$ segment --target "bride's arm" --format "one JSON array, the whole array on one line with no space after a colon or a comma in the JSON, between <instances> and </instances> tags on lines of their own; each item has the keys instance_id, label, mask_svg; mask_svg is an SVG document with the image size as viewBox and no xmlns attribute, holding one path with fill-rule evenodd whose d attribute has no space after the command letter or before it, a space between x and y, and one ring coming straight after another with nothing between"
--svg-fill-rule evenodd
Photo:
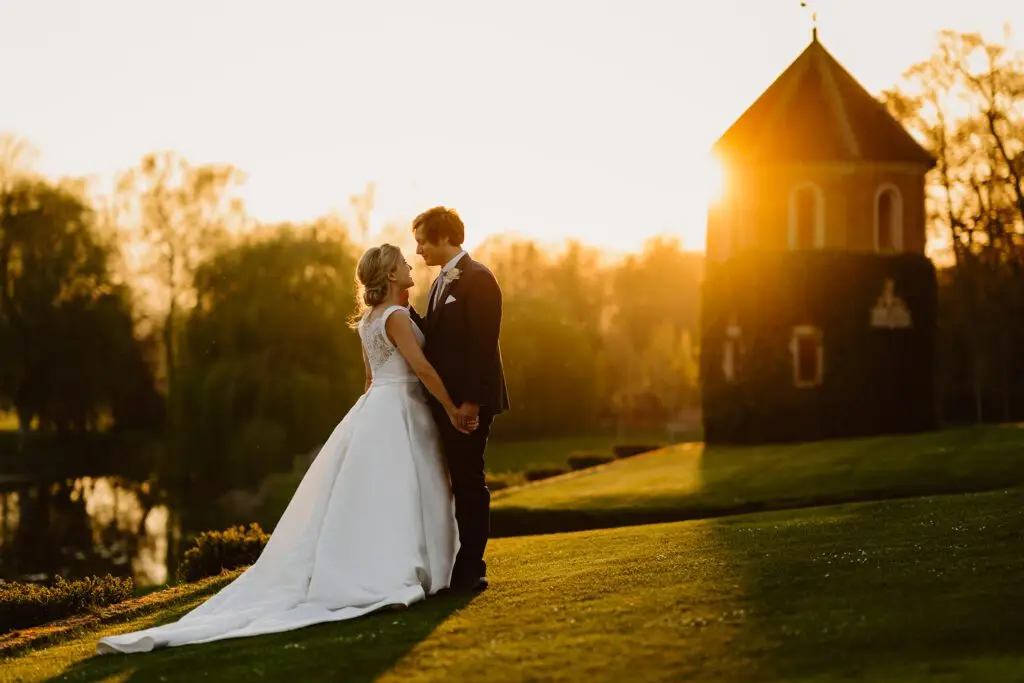
<instances>
[{"instance_id":1,"label":"bride's arm","mask_svg":"<svg viewBox=\"0 0 1024 683\"><path fill-rule=\"evenodd\" d=\"M436 370L426 358L414 335L412 328L412 322L409 316L397 311L385 321L385 329L387 334L429 392L441 403L453 424L457 426L457 409Z\"/></svg>"},{"instance_id":2,"label":"bride's arm","mask_svg":"<svg viewBox=\"0 0 1024 683\"><path fill-rule=\"evenodd\" d=\"M364 393L368 392L370 388L373 379L372 372L368 357L364 347L362 350L362 355L364 363L365 378Z\"/></svg>"}]
</instances>

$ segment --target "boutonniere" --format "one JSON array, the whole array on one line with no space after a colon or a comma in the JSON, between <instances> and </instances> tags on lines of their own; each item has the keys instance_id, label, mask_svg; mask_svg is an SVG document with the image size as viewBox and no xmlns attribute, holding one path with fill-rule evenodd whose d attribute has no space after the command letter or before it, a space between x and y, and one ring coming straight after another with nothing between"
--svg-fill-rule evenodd
<instances>
[{"instance_id":1,"label":"boutonniere","mask_svg":"<svg viewBox=\"0 0 1024 683\"><path fill-rule=\"evenodd\" d=\"M445 285L449 285L458 280L461 275L461 270L458 268L454 268L444 274L443 281Z\"/></svg>"}]
</instances>

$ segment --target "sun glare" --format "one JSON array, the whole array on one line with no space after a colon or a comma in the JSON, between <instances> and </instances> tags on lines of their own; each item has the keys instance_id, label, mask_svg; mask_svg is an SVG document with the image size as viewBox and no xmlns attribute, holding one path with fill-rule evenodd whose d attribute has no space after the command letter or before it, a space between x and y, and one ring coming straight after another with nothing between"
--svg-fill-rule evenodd
<instances>
[{"instance_id":1,"label":"sun glare","mask_svg":"<svg viewBox=\"0 0 1024 683\"><path fill-rule=\"evenodd\" d=\"M705 163L705 167L701 175L701 182L704 196L708 205L715 203L722 197L725 187L725 174L724 167L719 158L713 154L709 154Z\"/></svg>"}]
</instances>

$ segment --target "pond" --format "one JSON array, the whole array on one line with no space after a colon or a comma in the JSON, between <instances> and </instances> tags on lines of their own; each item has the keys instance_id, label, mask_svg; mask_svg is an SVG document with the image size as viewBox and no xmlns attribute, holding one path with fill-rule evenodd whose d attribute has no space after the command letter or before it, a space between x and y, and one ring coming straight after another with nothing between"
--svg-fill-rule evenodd
<instances>
[{"instance_id":1,"label":"pond","mask_svg":"<svg viewBox=\"0 0 1024 683\"><path fill-rule=\"evenodd\" d=\"M47 582L57 575L70 579L99 574L133 577L138 585L158 585L168 581L170 568L175 566L170 548L181 536L180 515L172 514L166 496L154 490L150 482L111 476L83 477L38 481L10 478L0 482L0 579Z\"/></svg>"},{"instance_id":2,"label":"pond","mask_svg":"<svg viewBox=\"0 0 1024 683\"><path fill-rule=\"evenodd\" d=\"M68 437L0 432L0 580L48 583L58 576L69 580L94 575L131 576L138 586L161 585L173 580L181 555L199 532L258 521L271 530L311 459L313 453L295 458L293 473L268 474L257 491L227 487L189 477L174 492L156 484L162 444L145 436L101 434Z\"/></svg>"}]
</instances>

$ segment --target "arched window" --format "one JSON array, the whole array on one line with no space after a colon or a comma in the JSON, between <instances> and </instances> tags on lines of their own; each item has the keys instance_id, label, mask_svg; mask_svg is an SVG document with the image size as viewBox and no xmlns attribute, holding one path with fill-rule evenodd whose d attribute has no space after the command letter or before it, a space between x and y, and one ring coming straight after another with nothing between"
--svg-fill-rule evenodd
<instances>
[{"instance_id":1,"label":"arched window","mask_svg":"<svg viewBox=\"0 0 1024 683\"><path fill-rule=\"evenodd\" d=\"M825 241L824 216L824 197L820 188L812 183L802 183L792 190L789 201L789 248L795 250L819 249L824 247Z\"/></svg>"},{"instance_id":2,"label":"arched window","mask_svg":"<svg viewBox=\"0 0 1024 683\"><path fill-rule=\"evenodd\" d=\"M875 201L875 251L886 252L901 251L903 247L903 216L902 197L897 187L891 184L886 184L877 189Z\"/></svg>"}]
</instances>

